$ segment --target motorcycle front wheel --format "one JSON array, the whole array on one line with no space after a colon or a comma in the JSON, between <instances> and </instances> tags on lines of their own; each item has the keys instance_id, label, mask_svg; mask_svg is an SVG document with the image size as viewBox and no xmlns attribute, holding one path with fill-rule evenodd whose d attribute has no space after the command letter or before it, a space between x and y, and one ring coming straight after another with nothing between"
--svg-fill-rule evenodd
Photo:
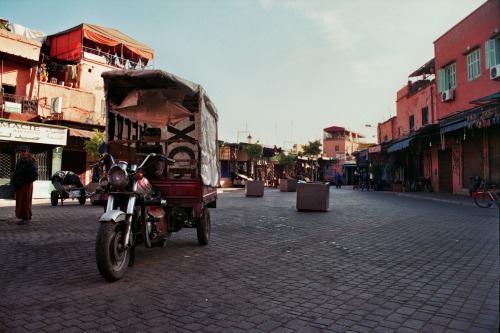
<instances>
[{"instance_id":1,"label":"motorcycle front wheel","mask_svg":"<svg viewBox=\"0 0 500 333\"><path fill-rule=\"evenodd\" d=\"M130 260L130 248L125 250L124 250L122 245L125 234L125 225L122 223L115 223L112 221L101 223L100 225L96 241L96 261L100 274L107 280L111 282L119 280L124 276Z\"/></svg>"}]
</instances>

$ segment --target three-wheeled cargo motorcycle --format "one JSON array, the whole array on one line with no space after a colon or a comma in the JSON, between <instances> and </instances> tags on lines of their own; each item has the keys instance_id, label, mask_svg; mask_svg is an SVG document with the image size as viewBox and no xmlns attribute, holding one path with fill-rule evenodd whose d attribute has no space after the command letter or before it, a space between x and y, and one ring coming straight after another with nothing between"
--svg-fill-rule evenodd
<instances>
[{"instance_id":1,"label":"three-wheeled cargo motorcycle","mask_svg":"<svg viewBox=\"0 0 500 333\"><path fill-rule=\"evenodd\" d=\"M208 245L211 225L209 208L216 208L219 175L217 125L217 110L201 86L166 72L158 70L118 70L103 73L107 110L105 157L108 172L99 180L100 188L108 194L105 212L99 219L100 225L96 241L96 261L100 274L109 281L116 281L123 277L127 268L133 266L135 249L138 244L144 244L146 248L165 245L170 235L184 228L196 228L198 245Z\"/></svg>"}]
</instances>

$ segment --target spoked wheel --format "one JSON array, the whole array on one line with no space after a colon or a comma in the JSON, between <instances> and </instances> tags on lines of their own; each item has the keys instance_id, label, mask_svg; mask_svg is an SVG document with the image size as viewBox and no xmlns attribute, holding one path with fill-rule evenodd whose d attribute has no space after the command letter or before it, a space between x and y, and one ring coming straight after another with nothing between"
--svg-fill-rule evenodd
<instances>
[{"instance_id":1,"label":"spoked wheel","mask_svg":"<svg viewBox=\"0 0 500 333\"><path fill-rule=\"evenodd\" d=\"M101 223L98 233L96 243L96 261L100 274L107 280L111 282L121 279L124 275L130 259L130 248L125 250L124 250L122 245L123 241L125 228L125 224L121 223L115 223L113 221L109 222Z\"/></svg>"},{"instance_id":2,"label":"spoked wheel","mask_svg":"<svg viewBox=\"0 0 500 333\"><path fill-rule=\"evenodd\" d=\"M51 193L50 201L53 206L57 206L59 199L59 195L57 191L55 190L54 189Z\"/></svg>"},{"instance_id":3,"label":"spoked wheel","mask_svg":"<svg viewBox=\"0 0 500 333\"><path fill-rule=\"evenodd\" d=\"M210 235L211 223L209 210L208 208L204 208L203 213L197 224L197 237L199 245L207 245L209 241Z\"/></svg>"},{"instance_id":4,"label":"spoked wheel","mask_svg":"<svg viewBox=\"0 0 500 333\"><path fill-rule=\"evenodd\" d=\"M493 200L489 193L482 192L478 192L474 198L474 203L475 201L476 205L482 208L488 208L492 206L493 202Z\"/></svg>"}]
</instances>

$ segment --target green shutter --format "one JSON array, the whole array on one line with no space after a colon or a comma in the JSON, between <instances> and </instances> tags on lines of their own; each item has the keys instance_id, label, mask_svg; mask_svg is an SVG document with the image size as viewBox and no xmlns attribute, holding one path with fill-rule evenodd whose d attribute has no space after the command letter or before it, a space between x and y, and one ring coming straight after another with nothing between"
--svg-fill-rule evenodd
<instances>
[{"instance_id":1,"label":"green shutter","mask_svg":"<svg viewBox=\"0 0 500 333\"><path fill-rule=\"evenodd\" d=\"M490 40L485 42L485 51L486 69L487 69L494 65L495 61L495 40Z\"/></svg>"},{"instance_id":2,"label":"green shutter","mask_svg":"<svg viewBox=\"0 0 500 333\"><path fill-rule=\"evenodd\" d=\"M446 90L446 71L443 69L439 70L438 71L438 92L442 92Z\"/></svg>"}]
</instances>

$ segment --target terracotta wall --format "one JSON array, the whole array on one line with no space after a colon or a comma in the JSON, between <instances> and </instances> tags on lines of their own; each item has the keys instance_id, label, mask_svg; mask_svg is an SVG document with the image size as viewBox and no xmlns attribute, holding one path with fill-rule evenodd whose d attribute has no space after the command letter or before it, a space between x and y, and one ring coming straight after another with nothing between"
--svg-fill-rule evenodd
<instances>
[{"instance_id":1,"label":"terracotta wall","mask_svg":"<svg viewBox=\"0 0 500 333\"><path fill-rule=\"evenodd\" d=\"M490 39L493 34L500 29L500 5L498 0L490 0L448 31L434 42L436 73L454 61L456 64L456 78L457 84L454 101L448 102L441 102L440 97L437 106L437 115L439 119L472 108L470 101L490 95L500 90L500 81L491 80L489 77L489 71L486 67L485 60L485 42ZM481 76L468 82L467 71L467 53L477 47L480 47L481 71Z\"/></svg>"}]
</instances>

